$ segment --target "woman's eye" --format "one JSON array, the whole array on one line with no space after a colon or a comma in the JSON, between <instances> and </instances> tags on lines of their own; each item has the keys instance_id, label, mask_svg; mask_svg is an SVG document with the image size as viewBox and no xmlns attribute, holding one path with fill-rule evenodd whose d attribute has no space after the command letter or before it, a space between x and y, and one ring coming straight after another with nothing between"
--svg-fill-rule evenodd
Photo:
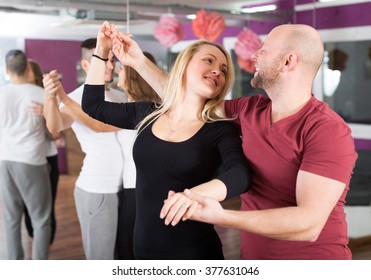
<instances>
[{"instance_id":1,"label":"woman's eye","mask_svg":"<svg viewBox=\"0 0 371 280\"><path fill-rule=\"evenodd\" d=\"M204 61L208 63L212 63L212 59L210 58L205 58Z\"/></svg>"}]
</instances>

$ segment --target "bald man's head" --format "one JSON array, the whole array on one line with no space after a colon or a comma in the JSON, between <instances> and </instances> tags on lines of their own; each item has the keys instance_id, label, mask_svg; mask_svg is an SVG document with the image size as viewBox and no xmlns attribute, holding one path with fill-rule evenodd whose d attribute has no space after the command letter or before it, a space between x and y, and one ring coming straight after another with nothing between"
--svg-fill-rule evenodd
<instances>
[{"instance_id":1,"label":"bald man's head","mask_svg":"<svg viewBox=\"0 0 371 280\"><path fill-rule=\"evenodd\" d=\"M281 25L275 28L268 34L275 40L282 52L284 54L290 51L295 52L298 57L299 64L307 71L315 76L321 65L323 60L324 53L324 49L323 42L318 32L313 28L307 25L299 24L293 24L289 25Z\"/></svg>"}]
</instances>

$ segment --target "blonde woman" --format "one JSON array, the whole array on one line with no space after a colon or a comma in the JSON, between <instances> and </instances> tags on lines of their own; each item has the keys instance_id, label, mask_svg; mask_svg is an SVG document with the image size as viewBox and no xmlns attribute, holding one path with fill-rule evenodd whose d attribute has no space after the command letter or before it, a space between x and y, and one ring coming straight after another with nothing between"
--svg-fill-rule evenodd
<instances>
[{"instance_id":1,"label":"blonde woman","mask_svg":"<svg viewBox=\"0 0 371 280\"><path fill-rule=\"evenodd\" d=\"M111 47L119 60L123 63L125 54L125 40L130 40L119 33L106 21L99 30L98 43L86 81L82 103L83 110L92 117L115 126L128 129L140 128L133 149L133 155L137 170L136 193L136 219L134 237L134 251L136 259L223 259L222 245L213 225L187 220L199 205L183 195L184 188L191 188L194 192L211 197L219 201L235 196L247 191L250 182L248 165L241 148L241 141L233 126L226 119L220 106L233 81L233 67L229 56L222 47L207 41L200 41L193 44L180 53L171 72L163 93L163 102L159 104L151 102L111 103L104 101L104 63ZM221 165L224 172L216 174Z\"/></svg>"}]
</instances>

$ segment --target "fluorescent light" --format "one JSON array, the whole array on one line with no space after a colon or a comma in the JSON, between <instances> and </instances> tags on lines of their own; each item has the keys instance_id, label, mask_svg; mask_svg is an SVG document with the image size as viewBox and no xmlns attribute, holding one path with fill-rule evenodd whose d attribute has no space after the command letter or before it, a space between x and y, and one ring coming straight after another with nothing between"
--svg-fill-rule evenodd
<instances>
[{"instance_id":1,"label":"fluorescent light","mask_svg":"<svg viewBox=\"0 0 371 280\"><path fill-rule=\"evenodd\" d=\"M243 8L241 9L241 13L256 13L261 12L272 11L277 9L277 5L266 5L264 6L259 6L247 8Z\"/></svg>"},{"instance_id":2,"label":"fluorescent light","mask_svg":"<svg viewBox=\"0 0 371 280\"><path fill-rule=\"evenodd\" d=\"M192 20L196 18L196 14L189 14L185 16L187 17L186 18L190 20Z\"/></svg>"},{"instance_id":3,"label":"fluorescent light","mask_svg":"<svg viewBox=\"0 0 371 280\"><path fill-rule=\"evenodd\" d=\"M320 2L330 2L337 1L339 0L317 0Z\"/></svg>"}]
</instances>

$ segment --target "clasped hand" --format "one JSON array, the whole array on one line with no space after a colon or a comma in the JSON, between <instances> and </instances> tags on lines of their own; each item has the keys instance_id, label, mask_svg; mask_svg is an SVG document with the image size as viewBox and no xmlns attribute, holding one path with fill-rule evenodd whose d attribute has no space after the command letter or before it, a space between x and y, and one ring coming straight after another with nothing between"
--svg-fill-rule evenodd
<instances>
[{"instance_id":1,"label":"clasped hand","mask_svg":"<svg viewBox=\"0 0 371 280\"><path fill-rule=\"evenodd\" d=\"M45 74L43 78L43 83L45 91L46 94L51 98L58 97L59 101L64 93L65 95L63 88L59 79L59 75L58 71L54 70L52 70L49 74Z\"/></svg>"},{"instance_id":2,"label":"clasped hand","mask_svg":"<svg viewBox=\"0 0 371 280\"><path fill-rule=\"evenodd\" d=\"M160 212L160 218L165 220L165 224L174 226L178 224L180 220L184 221L190 218L196 210L198 206L198 202L190 199L182 192L176 193L173 191L169 191L167 199L164 202L164 204Z\"/></svg>"},{"instance_id":3,"label":"clasped hand","mask_svg":"<svg viewBox=\"0 0 371 280\"><path fill-rule=\"evenodd\" d=\"M144 58L144 55L142 51L139 46L134 40L130 39L133 35L129 33L125 34L116 29L115 25L108 22L109 21L104 21L101 27L97 38L97 42L98 48L102 48L106 51L112 49L112 51L119 61L123 64L134 68L138 61Z\"/></svg>"}]
</instances>

